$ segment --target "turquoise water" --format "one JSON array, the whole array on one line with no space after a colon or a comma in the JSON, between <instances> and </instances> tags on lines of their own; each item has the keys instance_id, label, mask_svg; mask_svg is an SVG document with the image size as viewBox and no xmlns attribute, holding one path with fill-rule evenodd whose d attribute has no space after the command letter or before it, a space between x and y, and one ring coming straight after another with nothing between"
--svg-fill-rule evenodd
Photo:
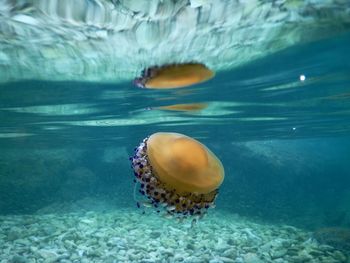
<instances>
[{"instance_id":1,"label":"turquoise water","mask_svg":"<svg viewBox=\"0 0 350 263\"><path fill-rule=\"evenodd\" d=\"M88 58L88 53L82 52L81 58L92 67L73 74L51 69L48 57L38 58L35 50L36 42L29 41L28 45L33 49L33 58L10 47L11 40L4 25L0 30L0 42L3 49L0 53L1 82L0 87L0 245L0 262L254 262L349 262L350 230L350 28L348 20L332 24L328 20L320 19L342 11L331 5L319 11L320 29L313 35L305 29L304 39L299 37L283 42L283 29L268 46L259 42L237 56L237 64L226 50L235 49L235 45L223 47L216 59L204 46L202 60L216 71L216 76L207 82L182 89L164 90L139 89L132 84L132 76L137 77L142 66L150 66L155 62L172 62L161 40L153 52L146 43L143 51L136 51L118 66L117 61L103 69L99 63L106 62L100 58ZM133 173L128 159L134 148L146 137L158 131L183 133L200 141L213 151L222 162L225 169L225 179L220 189L215 209L209 209L208 216L196 222L189 219L182 222L162 217L151 208L138 208L133 197ZM179 104L205 105L202 109L190 111L173 111L163 107ZM35 12L24 9L8 11L4 2L1 20L9 11L36 16ZM71 42L63 38L60 43L67 54L79 55L70 49ZM229 25L215 26L222 37L231 33ZM179 60L185 63L186 51L176 51L180 44L175 44L171 54L179 53ZM191 45L188 50L188 60L201 60ZM35 23L19 16L14 20ZM331 30L319 37L319 32L326 32L327 21ZM201 14L206 7L194 7ZM161 48L167 59L161 60ZM52 63L58 62L56 55L52 59ZM116 74L114 79L111 68L115 69ZM5 55L12 63L6 64ZM183 43L191 40L189 34ZM137 54L144 59L139 63ZM205 246L200 243L212 240ZM280 1L290 4L294 1Z\"/></svg>"}]
</instances>

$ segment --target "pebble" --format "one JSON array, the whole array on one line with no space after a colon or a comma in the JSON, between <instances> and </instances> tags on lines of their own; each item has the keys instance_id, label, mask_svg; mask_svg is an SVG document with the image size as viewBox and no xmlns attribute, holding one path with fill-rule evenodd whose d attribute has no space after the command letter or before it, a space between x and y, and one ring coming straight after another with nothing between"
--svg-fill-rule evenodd
<instances>
[{"instance_id":1,"label":"pebble","mask_svg":"<svg viewBox=\"0 0 350 263\"><path fill-rule=\"evenodd\" d=\"M223 261L222 260L218 258L213 258L215 259L212 259L208 262L211 263L223 263Z\"/></svg>"},{"instance_id":2,"label":"pebble","mask_svg":"<svg viewBox=\"0 0 350 263\"><path fill-rule=\"evenodd\" d=\"M16 244L24 245L25 246L29 246L30 245L30 241L26 239L17 239L13 242Z\"/></svg>"},{"instance_id":3,"label":"pebble","mask_svg":"<svg viewBox=\"0 0 350 263\"><path fill-rule=\"evenodd\" d=\"M54 262L59 258L58 254L57 254L53 251L51 251L46 249L42 249L36 252L41 256L39 257L42 257L45 261L45 262L49 263Z\"/></svg>"},{"instance_id":4,"label":"pebble","mask_svg":"<svg viewBox=\"0 0 350 263\"><path fill-rule=\"evenodd\" d=\"M23 257L25 256L18 255L14 255L11 260L11 263L26 263L28 262L27 258Z\"/></svg>"},{"instance_id":5,"label":"pebble","mask_svg":"<svg viewBox=\"0 0 350 263\"><path fill-rule=\"evenodd\" d=\"M254 253L247 253L249 254L245 254L244 257L244 262L247 263L263 263L263 261Z\"/></svg>"},{"instance_id":6,"label":"pebble","mask_svg":"<svg viewBox=\"0 0 350 263\"><path fill-rule=\"evenodd\" d=\"M273 250L270 254L272 259L275 259L283 257L286 253L287 255L287 249L282 248L282 249Z\"/></svg>"},{"instance_id":7,"label":"pebble","mask_svg":"<svg viewBox=\"0 0 350 263\"><path fill-rule=\"evenodd\" d=\"M303 262L305 261L306 262L312 260L312 256L307 252L304 249L302 252L301 250L299 254L298 255L297 260L299 260Z\"/></svg>"},{"instance_id":8,"label":"pebble","mask_svg":"<svg viewBox=\"0 0 350 263\"><path fill-rule=\"evenodd\" d=\"M161 232L157 231L153 231L150 233L150 237L153 239L159 238L161 236Z\"/></svg>"},{"instance_id":9,"label":"pebble","mask_svg":"<svg viewBox=\"0 0 350 263\"><path fill-rule=\"evenodd\" d=\"M235 261L233 259L226 257L219 257L220 260L225 263L234 263Z\"/></svg>"},{"instance_id":10,"label":"pebble","mask_svg":"<svg viewBox=\"0 0 350 263\"><path fill-rule=\"evenodd\" d=\"M19 238L20 236L21 238L21 233L19 228L17 227L14 228L8 232L7 236L7 240L9 241L13 241Z\"/></svg>"},{"instance_id":11,"label":"pebble","mask_svg":"<svg viewBox=\"0 0 350 263\"><path fill-rule=\"evenodd\" d=\"M312 251L308 251L310 252L308 253L314 257L318 257L323 255L324 253L320 250L310 250Z\"/></svg>"},{"instance_id":12,"label":"pebble","mask_svg":"<svg viewBox=\"0 0 350 263\"><path fill-rule=\"evenodd\" d=\"M237 256L237 250L233 248L230 248L228 249L223 252L223 256L225 257L234 258Z\"/></svg>"},{"instance_id":13,"label":"pebble","mask_svg":"<svg viewBox=\"0 0 350 263\"><path fill-rule=\"evenodd\" d=\"M345 262L347 259L347 258L343 253L339 251L335 251L333 254L333 258L341 262Z\"/></svg>"},{"instance_id":14,"label":"pebble","mask_svg":"<svg viewBox=\"0 0 350 263\"><path fill-rule=\"evenodd\" d=\"M321 251L325 251L325 252L329 251L333 251L335 249L331 246L327 245L321 245L317 247L319 248L318 249Z\"/></svg>"}]
</instances>

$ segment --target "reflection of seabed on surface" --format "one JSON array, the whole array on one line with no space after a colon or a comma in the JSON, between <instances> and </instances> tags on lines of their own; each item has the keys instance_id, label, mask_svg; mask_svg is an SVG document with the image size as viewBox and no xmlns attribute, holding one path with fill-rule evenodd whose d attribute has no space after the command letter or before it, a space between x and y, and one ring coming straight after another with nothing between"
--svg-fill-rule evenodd
<instances>
[{"instance_id":1,"label":"reflection of seabed on surface","mask_svg":"<svg viewBox=\"0 0 350 263\"><path fill-rule=\"evenodd\" d=\"M132 79L140 73L142 69L149 66L196 61L205 64L215 71L227 70L298 43L314 40L345 31L350 19L348 14L350 8L346 1L334 3L310 1L282 1L271 3L264 1L247 2L225 1L155 1L58 1L39 0L32 3L23 1L21 3L3 0L0 9L1 35L6 36L0 42L0 82L14 81L24 79L69 80L115 82Z\"/></svg>"}]
</instances>

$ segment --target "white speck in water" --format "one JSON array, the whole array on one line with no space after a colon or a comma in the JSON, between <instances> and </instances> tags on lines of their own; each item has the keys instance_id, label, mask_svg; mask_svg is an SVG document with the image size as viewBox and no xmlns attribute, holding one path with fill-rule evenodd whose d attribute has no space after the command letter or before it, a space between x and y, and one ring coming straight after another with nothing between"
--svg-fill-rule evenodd
<instances>
[{"instance_id":1,"label":"white speck in water","mask_svg":"<svg viewBox=\"0 0 350 263\"><path fill-rule=\"evenodd\" d=\"M305 75L300 75L299 77L300 81L303 81L301 82L305 81L306 78Z\"/></svg>"},{"instance_id":2,"label":"white speck in water","mask_svg":"<svg viewBox=\"0 0 350 263\"><path fill-rule=\"evenodd\" d=\"M293 127L292 130L295 131L296 129L296 127Z\"/></svg>"}]
</instances>

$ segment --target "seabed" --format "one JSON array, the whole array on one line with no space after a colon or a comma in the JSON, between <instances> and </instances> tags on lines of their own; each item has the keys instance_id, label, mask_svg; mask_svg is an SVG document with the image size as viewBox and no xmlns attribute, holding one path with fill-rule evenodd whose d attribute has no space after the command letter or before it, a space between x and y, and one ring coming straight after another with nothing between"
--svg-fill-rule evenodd
<instances>
[{"instance_id":1,"label":"seabed","mask_svg":"<svg viewBox=\"0 0 350 263\"><path fill-rule=\"evenodd\" d=\"M84 200L79 203L66 205L60 204L43 209L36 214L31 215L5 216L0 216L0 262L34 262L145 262L180 262L195 263L199 262L222 263L253 263L274 262L278 263L289 262L349 262L349 254L326 244L321 244L312 238L312 233L287 225L274 225L255 222L231 213L221 212L217 210L210 210L206 217L194 224L192 219L179 222L174 219L164 218L148 209L144 215L142 210L129 208L89 210L85 208ZM76 212L66 212L71 210Z\"/></svg>"}]
</instances>

